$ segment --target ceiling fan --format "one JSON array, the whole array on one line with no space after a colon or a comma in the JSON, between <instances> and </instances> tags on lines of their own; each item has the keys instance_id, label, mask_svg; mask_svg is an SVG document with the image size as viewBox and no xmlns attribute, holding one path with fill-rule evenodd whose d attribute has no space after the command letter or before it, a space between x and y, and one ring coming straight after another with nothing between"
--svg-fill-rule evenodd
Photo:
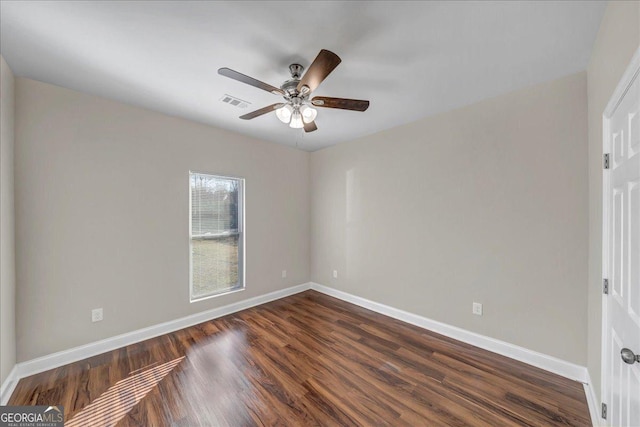
<instances>
[{"instance_id":1,"label":"ceiling fan","mask_svg":"<svg viewBox=\"0 0 640 427\"><path fill-rule=\"evenodd\" d=\"M323 48L303 76L304 67L299 64L291 64L289 68L291 75L291 79L287 80L278 88L228 68L222 68L218 69L219 74L264 90L283 97L285 102L276 103L241 116L240 119L249 120L274 111L279 119L293 128L304 128L305 132L311 132L317 130L315 122L317 111L314 107L332 108L364 112L369 106L369 101L351 99L317 96L309 99L310 95L339 64L342 60L334 53Z\"/></svg>"}]
</instances>

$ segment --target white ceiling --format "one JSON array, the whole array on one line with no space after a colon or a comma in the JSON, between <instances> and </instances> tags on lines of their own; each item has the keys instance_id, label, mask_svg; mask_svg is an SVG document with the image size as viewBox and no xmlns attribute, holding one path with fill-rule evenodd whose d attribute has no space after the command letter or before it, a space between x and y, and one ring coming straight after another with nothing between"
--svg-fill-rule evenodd
<instances>
[{"instance_id":1,"label":"white ceiling","mask_svg":"<svg viewBox=\"0 0 640 427\"><path fill-rule=\"evenodd\" d=\"M0 6L0 50L15 74L116 100L311 151L399 125L540 82L585 70L606 3L593 1L473 2L361 2L266 2L111 1L107 2L53 1L1 1ZM237 116L281 100L277 96L218 75L217 68L228 67L278 87L289 76L288 65L296 61L307 67L323 47L338 54L343 61L313 94L371 100L371 107L364 113L318 108L318 131L308 134L286 127L272 113L246 122ZM225 93L252 103L244 111L219 101Z\"/></svg>"}]
</instances>

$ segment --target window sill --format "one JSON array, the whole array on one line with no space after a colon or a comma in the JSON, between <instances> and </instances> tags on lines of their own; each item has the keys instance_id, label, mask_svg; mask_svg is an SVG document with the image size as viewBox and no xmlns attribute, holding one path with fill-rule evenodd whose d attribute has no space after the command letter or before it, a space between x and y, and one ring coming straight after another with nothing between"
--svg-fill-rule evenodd
<instances>
[{"instance_id":1,"label":"window sill","mask_svg":"<svg viewBox=\"0 0 640 427\"><path fill-rule=\"evenodd\" d=\"M193 303L202 301L222 296L224 296L243 291L247 288L244 285L243 287L231 289L231 290L219 293L194 298L190 298L190 303Z\"/></svg>"}]
</instances>

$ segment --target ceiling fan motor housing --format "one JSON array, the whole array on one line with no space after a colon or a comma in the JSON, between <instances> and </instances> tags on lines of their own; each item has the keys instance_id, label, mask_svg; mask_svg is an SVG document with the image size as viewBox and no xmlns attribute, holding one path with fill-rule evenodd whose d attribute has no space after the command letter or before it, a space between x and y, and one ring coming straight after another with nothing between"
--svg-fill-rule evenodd
<instances>
[{"instance_id":1,"label":"ceiling fan motor housing","mask_svg":"<svg viewBox=\"0 0 640 427\"><path fill-rule=\"evenodd\" d=\"M285 93L287 98L294 98L299 97L300 93L297 88L302 74L304 70L303 66L299 64L290 64L289 68L291 75L291 79L286 81L282 84L281 88Z\"/></svg>"},{"instance_id":2,"label":"ceiling fan motor housing","mask_svg":"<svg viewBox=\"0 0 640 427\"><path fill-rule=\"evenodd\" d=\"M293 98L298 96L299 92L298 92L297 88L299 81L299 79L295 79L295 78L286 81L282 84L281 88L285 93L285 97L289 98Z\"/></svg>"}]
</instances>

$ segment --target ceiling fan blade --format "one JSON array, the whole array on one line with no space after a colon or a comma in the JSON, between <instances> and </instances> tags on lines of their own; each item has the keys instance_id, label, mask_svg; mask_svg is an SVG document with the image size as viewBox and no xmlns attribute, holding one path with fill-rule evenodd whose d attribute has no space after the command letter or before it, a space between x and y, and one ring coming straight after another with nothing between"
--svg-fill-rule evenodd
<instances>
[{"instance_id":1,"label":"ceiling fan blade","mask_svg":"<svg viewBox=\"0 0 640 427\"><path fill-rule=\"evenodd\" d=\"M252 112L248 113L244 115L240 116L240 119L247 120L249 120L260 116L276 110L284 105L286 105L282 103L276 103Z\"/></svg>"},{"instance_id":2,"label":"ceiling fan blade","mask_svg":"<svg viewBox=\"0 0 640 427\"><path fill-rule=\"evenodd\" d=\"M241 82L264 90L272 93L278 95L284 95L284 91L278 88L253 78L243 74L231 69L225 67L218 70L219 74Z\"/></svg>"},{"instance_id":3,"label":"ceiling fan blade","mask_svg":"<svg viewBox=\"0 0 640 427\"><path fill-rule=\"evenodd\" d=\"M303 86L307 86L311 92L315 90L330 73L340 64L341 60L336 54L323 48L308 69L300 81L297 87L298 91L302 91Z\"/></svg>"},{"instance_id":4,"label":"ceiling fan blade","mask_svg":"<svg viewBox=\"0 0 640 427\"><path fill-rule=\"evenodd\" d=\"M317 96L312 99L311 103L315 106L320 107L342 109L362 112L367 110L369 106L369 101L365 100L360 100L340 98L328 97Z\"/></svg>"},{"instance_id":5,"label":"ceiling fan blade","mask_svg":"<svg viewBox=\"0 0 640 427\"><path fill-rule=\"evenodd\" d=\"M310 123L304 123L304 131L307 133L317 130L317 127L314 120Z\"/></svg>"}]
</instances>

